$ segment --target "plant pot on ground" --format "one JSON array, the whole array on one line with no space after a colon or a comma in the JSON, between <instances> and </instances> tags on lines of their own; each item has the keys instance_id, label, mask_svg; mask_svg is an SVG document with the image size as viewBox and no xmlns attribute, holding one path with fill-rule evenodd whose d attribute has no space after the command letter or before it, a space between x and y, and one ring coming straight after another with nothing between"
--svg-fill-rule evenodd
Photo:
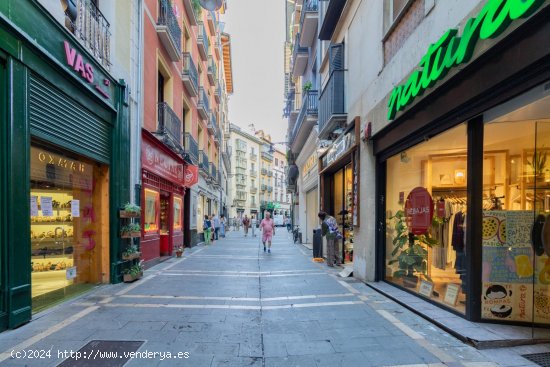
<instances>
[{"instance_id":1,"label":"plant pot on ground","mask_svg":"<svg viewBox=\"0 0 550 367\"><path fill-rule=\"evenodd\" d=\"M180 258L182 257L184 251L183 246L182 248L181 246L177 248L175 252L177 257Z\"/></svg>"},{"instance_id":2,"label":"plant pot on ground","mask_svg":"<svg viewBox=\"0 0 550 367\"><path fill-rule=\"evenodd\" d=\"M439 245L438 241L433 238L428 234L417 235L410 233L406 223L406 218L404 210L400 210L393 216L389 219L394 222L393 230L395 231L393 241L394 248L391 254L393 259L388 262L390 266L394 264L398 264L398 269L393 272L393 277L397 279L401 279L404 287L411 288L416 288L419 279L426 279L431 281L428 275L428 267L427 262L428 248ZM433 219L436 221L440 219Z\"/></svg>"}]
</instances>

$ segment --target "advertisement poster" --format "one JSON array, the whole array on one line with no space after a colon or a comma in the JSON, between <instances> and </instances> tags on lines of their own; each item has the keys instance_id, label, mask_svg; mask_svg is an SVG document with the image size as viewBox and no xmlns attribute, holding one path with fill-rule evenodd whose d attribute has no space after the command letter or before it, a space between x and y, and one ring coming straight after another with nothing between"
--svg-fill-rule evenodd
<instances>
[{"instance_id":1,"label":"advertisement poster","mask_svg":"<svg viewBox=\"0 0 550 367\"><path fill-rule=\"evenodd\" d=\"M53 211L52 201L52 197L41 196L40 199L42 214L44 216L48 217L52 217L54 216Z\"/></svg>"},{"instance_id":2,"label":"advertisement poster","mask_svg":"<svg viewBox=\"0 0 550 367\"><path fill-rule=\"evenodd\" d=\"M482 304L482 318L487 319L499 320L520 321L528 322L532 321L532 285L528 284L487 283L483 283Z\"/></svg>"},{"instance_id":3,"label":"advertisement poster","mask_svg":"<svg viewBox=\"0 0 550 367\"><path fill-rule=\"evenodd\" d=\"M38 216L38 197L36 196L31 196L30 199L30 215L31 217Z\"/></svg>"}]
</instances>

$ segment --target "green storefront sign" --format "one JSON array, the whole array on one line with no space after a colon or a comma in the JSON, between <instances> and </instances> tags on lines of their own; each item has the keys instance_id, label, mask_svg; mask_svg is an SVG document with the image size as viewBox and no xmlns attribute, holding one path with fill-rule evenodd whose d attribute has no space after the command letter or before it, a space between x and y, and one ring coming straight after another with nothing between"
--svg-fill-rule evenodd
<instances>
[{"instance_id":1,"label":"green storefront sign","mask_svg":"<svg viewBox=\"0 0 550 367\"><path fill-rule=\"evenodd\" d=\"M416 97L421 95L438 81L444 78L451 69L470 60L479 39L487 39L497 37L508 27L513 20L530 16L534 12L543 4L545 0L489 0L476 17L468 20L465 25L461 37L457 35L458 29L450 29L435 43L431 45L419 63L419 70L414 71L409 77L407 82L394 88L389 98L387 119L394 119L398 111L404 110Z\"/></svg>"}]
</instances>

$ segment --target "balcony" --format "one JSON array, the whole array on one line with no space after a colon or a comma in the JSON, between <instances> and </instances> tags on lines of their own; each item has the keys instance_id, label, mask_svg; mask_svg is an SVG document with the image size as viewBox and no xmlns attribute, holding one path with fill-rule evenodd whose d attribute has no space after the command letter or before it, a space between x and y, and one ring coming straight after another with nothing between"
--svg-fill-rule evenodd
<instances>
[{"instance_id":1,"label":"balcony","mask_svg":"<svg viewBox=\"0 0 550 367\"><path fill-rule=\"evenodd\" d=\"M290 146L293 153L299 153L305 143L317 121L318 109L318 90L310 90L305 92L300 111L295 124L290 134Z\"/></svg>"},{"instance_id":2,"label":"balcony","mask_svg":"<svg viewBox=\"0 0 550 367\"><path fill-rule=\"evenodd\" d=\"M261 168L261 174L263 175L267 175L267 169L265 168Z\"/></svg>"},{"instance_id":3,"label":"balcony","mask_svg":"<svg viewBox=\"0 0 550 367\"><path fill-rule=\"evenodd\" d=\"M199 163L198 162L199 153L198 144L190 133L185 133L185 144L184 149L185 153L189 156L190 160L195 164Z\"/></svg>"},{"instance_id":4,"label":"balcony","mask_svg":"<svg viewBox=\"0 0 550 367\"><path fill-rule=\"evenodd\" d=\"M182 80L185 87L187 91L191 97L196 97L198 93L198 74L196 66L192 57L189 52L183 52L183 61Z\"/></svg>"},{"instance_id":5,"label":"balcony","mask_svg":"<svg viewBox=\"0 0 550 367\"><path fill-rule=\"evenodd\" d=\"M172 61L176 62L180 60L181 56L181 46L182 32L177 19L173 12L171 4L169 0L159 0L159 16L156 27L157 33L164 47Z\"/></svg>"},{"instance_id":6,"label":"balcony","mask_svg":"<svg viewBox=\"0 0 550 367\"><path fill-rule=\"evenodd\" d=\"M300 33L297 33L293 46L292 69L292 76L297 77L302 76L305 72L307 64L308 64L309 52L308 48L300 46L299 39L300 41Z\"/></svg>"},{"instance_id":7,"label":"balcony","mask_svg":"<svg viewBox=\"0 0 550 367\"><path fill-rule=\"evenodd\" d=\"M328 81L321 93L319 111L319 139L325 139L337 128L343 123L347 122L347 115L345 106L344 91L344 70L336 70L331 73Z\"/></svg>"},{"instance_id":8,"label":"balcony","mask_svg":"<svg viewBox=\"0 0 550 367\"><path fill-rule=\"evenodd\" d=\"M218 128L214 134L213 139L214 137L214 143L219 147L222 142L221 134L221 130L219 129Z\"/></svg>"},{"instance_id":9,"label":"balcony","mask_svg":"<svg viewBox=\"0 0 550 367\"><path fill-rule=\"evenodd\" d=\"M221 99L221 93L222 95L220 84L217 80L215 82L214 97L217 103L220 103Z\"/></svg>"},{"instance_id":10,"label":"balcony","mask_svg":"<svg viewBox=\"0 0 550 367\"><path fill-rule=\"evenodd\" d=\"M166 102L162 102L157 104L158 121L156 134L163 136L163 142L174 151L179 154L183 153L183 149L181 144L182 124L179 118Z\"/></svg>"},{"instance_id":11,"label":"balcony","mask_svg":"<svg viewBox=\"0 0 550 367\"><path fill-rule=\"evenodd\" d=\"M202 120L207 120L209 116L210 109L208 97L203 87L199 87L199 96L197 107L200 116Z\"/></svg>"},{"instance_id":12,"label":"balcony","mask_svg":"<svg viewBox=\"0 0 550 367\"><path fill-rule=\"evenodd\" d=\"M252 162L256 162L257 160L257 155L255 153L251 153L250 155L250 159Z\"/></svg>"},{"instance_id":13,"label":"balcony","mask_svg":"<svg viewBox=\"0 0 550 367\"><path fill-rule=\"evenodd\" d=\"M218 20L215 12L214 11L210 11L207 15L207 23L211 34L216 34L217 32L217 28Z\"/></svg>"},{"instance_id":14,"label":"balcony","mask_svg":"<svg viewBox=\"0 0 550 367\"><path fill-rule=\"evenodd\" d=\"M268 177L272 177L273 176L273 172L272 171L268 171L267 173Z\"/></svg>"},{"instance_id":15,"label":"balcony","mask_svg":"<svg viewBox=\"0 0 550 367\"><path fill-rule=\"evenodd\" d=\"M268 189L267 185L263 184L260 186L260 190L263 192L267 191L267 187Z\"/></svg>"},{"instance_id":16,"label":"balcony","mask_svg":"<svg viewBox=\"0 0 550 367\"><path fill-rule=\"evenodd\" d=\"M228 146L226 145L225 149L222 152L222 158L225 165L226 169L227 172L231 172L231 153Z\"/></svg>"},{"instance_id":17,"label":"balcony","mask_svg":"<svg viewBox=\"0 0 550 367\"><path fill-rule=\"evenodd\" d=\"M210 118L207 125L208 131L213 135L215 135L218 127L217 124L217 119L215 113L210 113Z\"/></svg>"},{"instance_id":18,"label":"balcony","mask_svg":"<svg viewBox=\"0 0 550 367\"><path fill-rule=\"evenodd\" d=\"M271 186L267 186L267 190L270 194L273 190L273 187Z\"/></svg>"},{"instance_id":19,"label":"balcony","mask_svg":"<svg viewBox=\"0 0 550 367\"><path fill-rule=\"evenodd\" d=\"M221 36L219 32L217 34L215 43L214 48L216 55L219 58L217 59L221 59L221 49L222 45L221 40Z\"/></svg>"},{"instance_id":20,"label":"balcony","mask_svg":"<svg viewBox=\"0 0 550 367\"><path fill-rule=\"evenodd\" d=\"M90 0L76 0L76 7L78 11L76 20L66 26L83 45L106 69L110 69L110 44L111 40L110 25L104 16L94 3Z\"/></svg>"},{"instance_id":21,"label":"balcony","mask_svg":"<svg viewBox=\"0 0 550 367\"><path fill-rule=\"evenodd\" d=\"M267 152L261 152L261 155L262 159L263 159L267 161L272 162L273 160L273 155Z\"/></svg>"},{"instance_id":22,"label":"balcony","mask_svg":"<svg viewBox=\"0 0 550 367\"><path fill-rule=\"evenodd\" d=\"M197 19L200 19L201 12L201 8L195 8L194 4L193 6L194 1L192 0L183 0L184 8L185 8L185 12L188 16L189 17L190 25L195 26L197 25Z\"/></svg>"},{"instance_id":23,"label":"balcony","mask_svg":"<svg viewBox=\"0 0 550 367\"><path fill-rule=\"evenodd\" d=\"M211 162L209 163L210 167L210 176L213 180L217 180L218 176L218 173L217 168L213 162Z\"/></svg>"},{"instance_id":24,"label":"balcony","mask_svg":"<svg viewBox=\"0 0 550 367\"><path fill-rule=\"evenodd\" d=\"M247 148L246 143L240 140L237 140L236 145L236 151L239 152L244 152L246 153Z\"/></svg>"},{"instance_id":25,"label":"balcony","mask_svg":"<svg viewBox=\"0 0 550 367\"><path fill-rule=\"evenodd\" d=\"M258 192L258 188L256 187L251 187L250 189L250 193L255 194Z\"/></svg>"},{"instance_id":26,"label":"balcony","mask_svg":"<svg viewBox=\"0 0 550 367\"><path fill-rule=\"evenodd\" d=\"M236 161L236 167L239 168L246 170L247 166L247 162L246 160L237 158Z\"/></svg>"},{"instance_id":27,"label":"balcony","mask_svg":"<svg viewBox=\"0 0 550 367\"><path fill-rule=\"evenodd\" d=\"M338 0L329 0L326 9L324 18L322 22L321 27L319 31L319 40L330 40L338 23L343 11L346 1Z\"/></svg>"},{"instance_id":28,"label":"balcony","mask_svg":"<svg viewBox=\"0 0 550 367\"><path fill-rule=\"evenodd\" d=\"M199 153L199 167L200 173L207 177L209 174L209 166L208 157L206 153L202 150L200 150Z\"/></svg>"},{"instance_id":29,"label":"balcony","mask_svg":"<svg viewBox=\"0 0 550 367\"><path fill-rule=\"evenodd\" d=\"M199 52L200 55L203 61L206 61L208 56L210 52L209 48L210 48L208 35L207 34L206 30L202 21L198 21L200 22L197 22L198 26L197 44Z\"/></svg>"},{"instance_id":30,"label":"balcony","mask_svg":"<svg viewBox=\"0 0 550 367\"><path fill-rule=\"evenodd\" d=\"M317 26L319 17L319 0L304 0L304 3L302 7L300 23L300 46L305 47L311 47L316 37Z\"/></svg>"},{"instance_id":31,"label":"balcony","mask_svg":"<svg viewBox=\"0 0 550 367\"><path fill-rule=\"evenodd\" d=\"M255 170L250 170L250 176L253 177L257 177L257 171Z\"/></svg>"},{"instance_id":32,"label":"balcony","mask_svg":"<svg viewBox=\"0 0 550 367\"><path fill-rule=\"evenodd\" d=\"M207 75L211 86L214 86L216 82L217 78L217 68L213 58L210 54L208 57L208 62Z\"/></svg>"},{"instance_id":33,"label":"balcony","mask_svg":"<svg viewBox=\"0 0 550 367\"><path fill-rule=\"evenodd\" d=\"M245 191L237 190L236 195L236 200L241 201L246 201L247 199L247 192Z\"/></svg>"}]
</instances>

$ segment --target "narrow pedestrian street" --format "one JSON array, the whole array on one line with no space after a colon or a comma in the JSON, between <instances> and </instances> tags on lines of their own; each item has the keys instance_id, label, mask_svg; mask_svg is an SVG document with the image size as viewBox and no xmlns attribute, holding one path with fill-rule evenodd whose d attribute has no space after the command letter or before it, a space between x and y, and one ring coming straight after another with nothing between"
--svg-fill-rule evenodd
<instances>
[{"instance_id":1,"label":"narrow pedestrian street","mask_svg":"<svg viewBox=\"0 0 550 367\"><path fill-rule=\"evenodd\" d=\"M508 364L487 362L495 355L494 351L479 351L463 343L353 278L338 278L338 271L311 261L311 252L303 246L293 244L287 231L278 228L271 253L264 253L258 237L244 237L242 232L229 232L227 237L207 246L198 246L188 250L181 259L173 258L148 270L143 278L132 284L105 285L84 296L39 314L27 325L0 334L2 366L56 366L63 362L61 351L75 352L92 340L139 341L133 351L143 352L172 353L170 359L164 354L148 358L143 355L128 360L126 366L304 366L391 366L395 365L466 366L529 365L507 355ZM104 358L100 361L65 361L63 366L89 365L106 366L122 366L125 361ZM12 351L51 350L51 358L14 358ZM189 358L175 358L177 354L186 352Z\"/></svg>"}]
</instances>

